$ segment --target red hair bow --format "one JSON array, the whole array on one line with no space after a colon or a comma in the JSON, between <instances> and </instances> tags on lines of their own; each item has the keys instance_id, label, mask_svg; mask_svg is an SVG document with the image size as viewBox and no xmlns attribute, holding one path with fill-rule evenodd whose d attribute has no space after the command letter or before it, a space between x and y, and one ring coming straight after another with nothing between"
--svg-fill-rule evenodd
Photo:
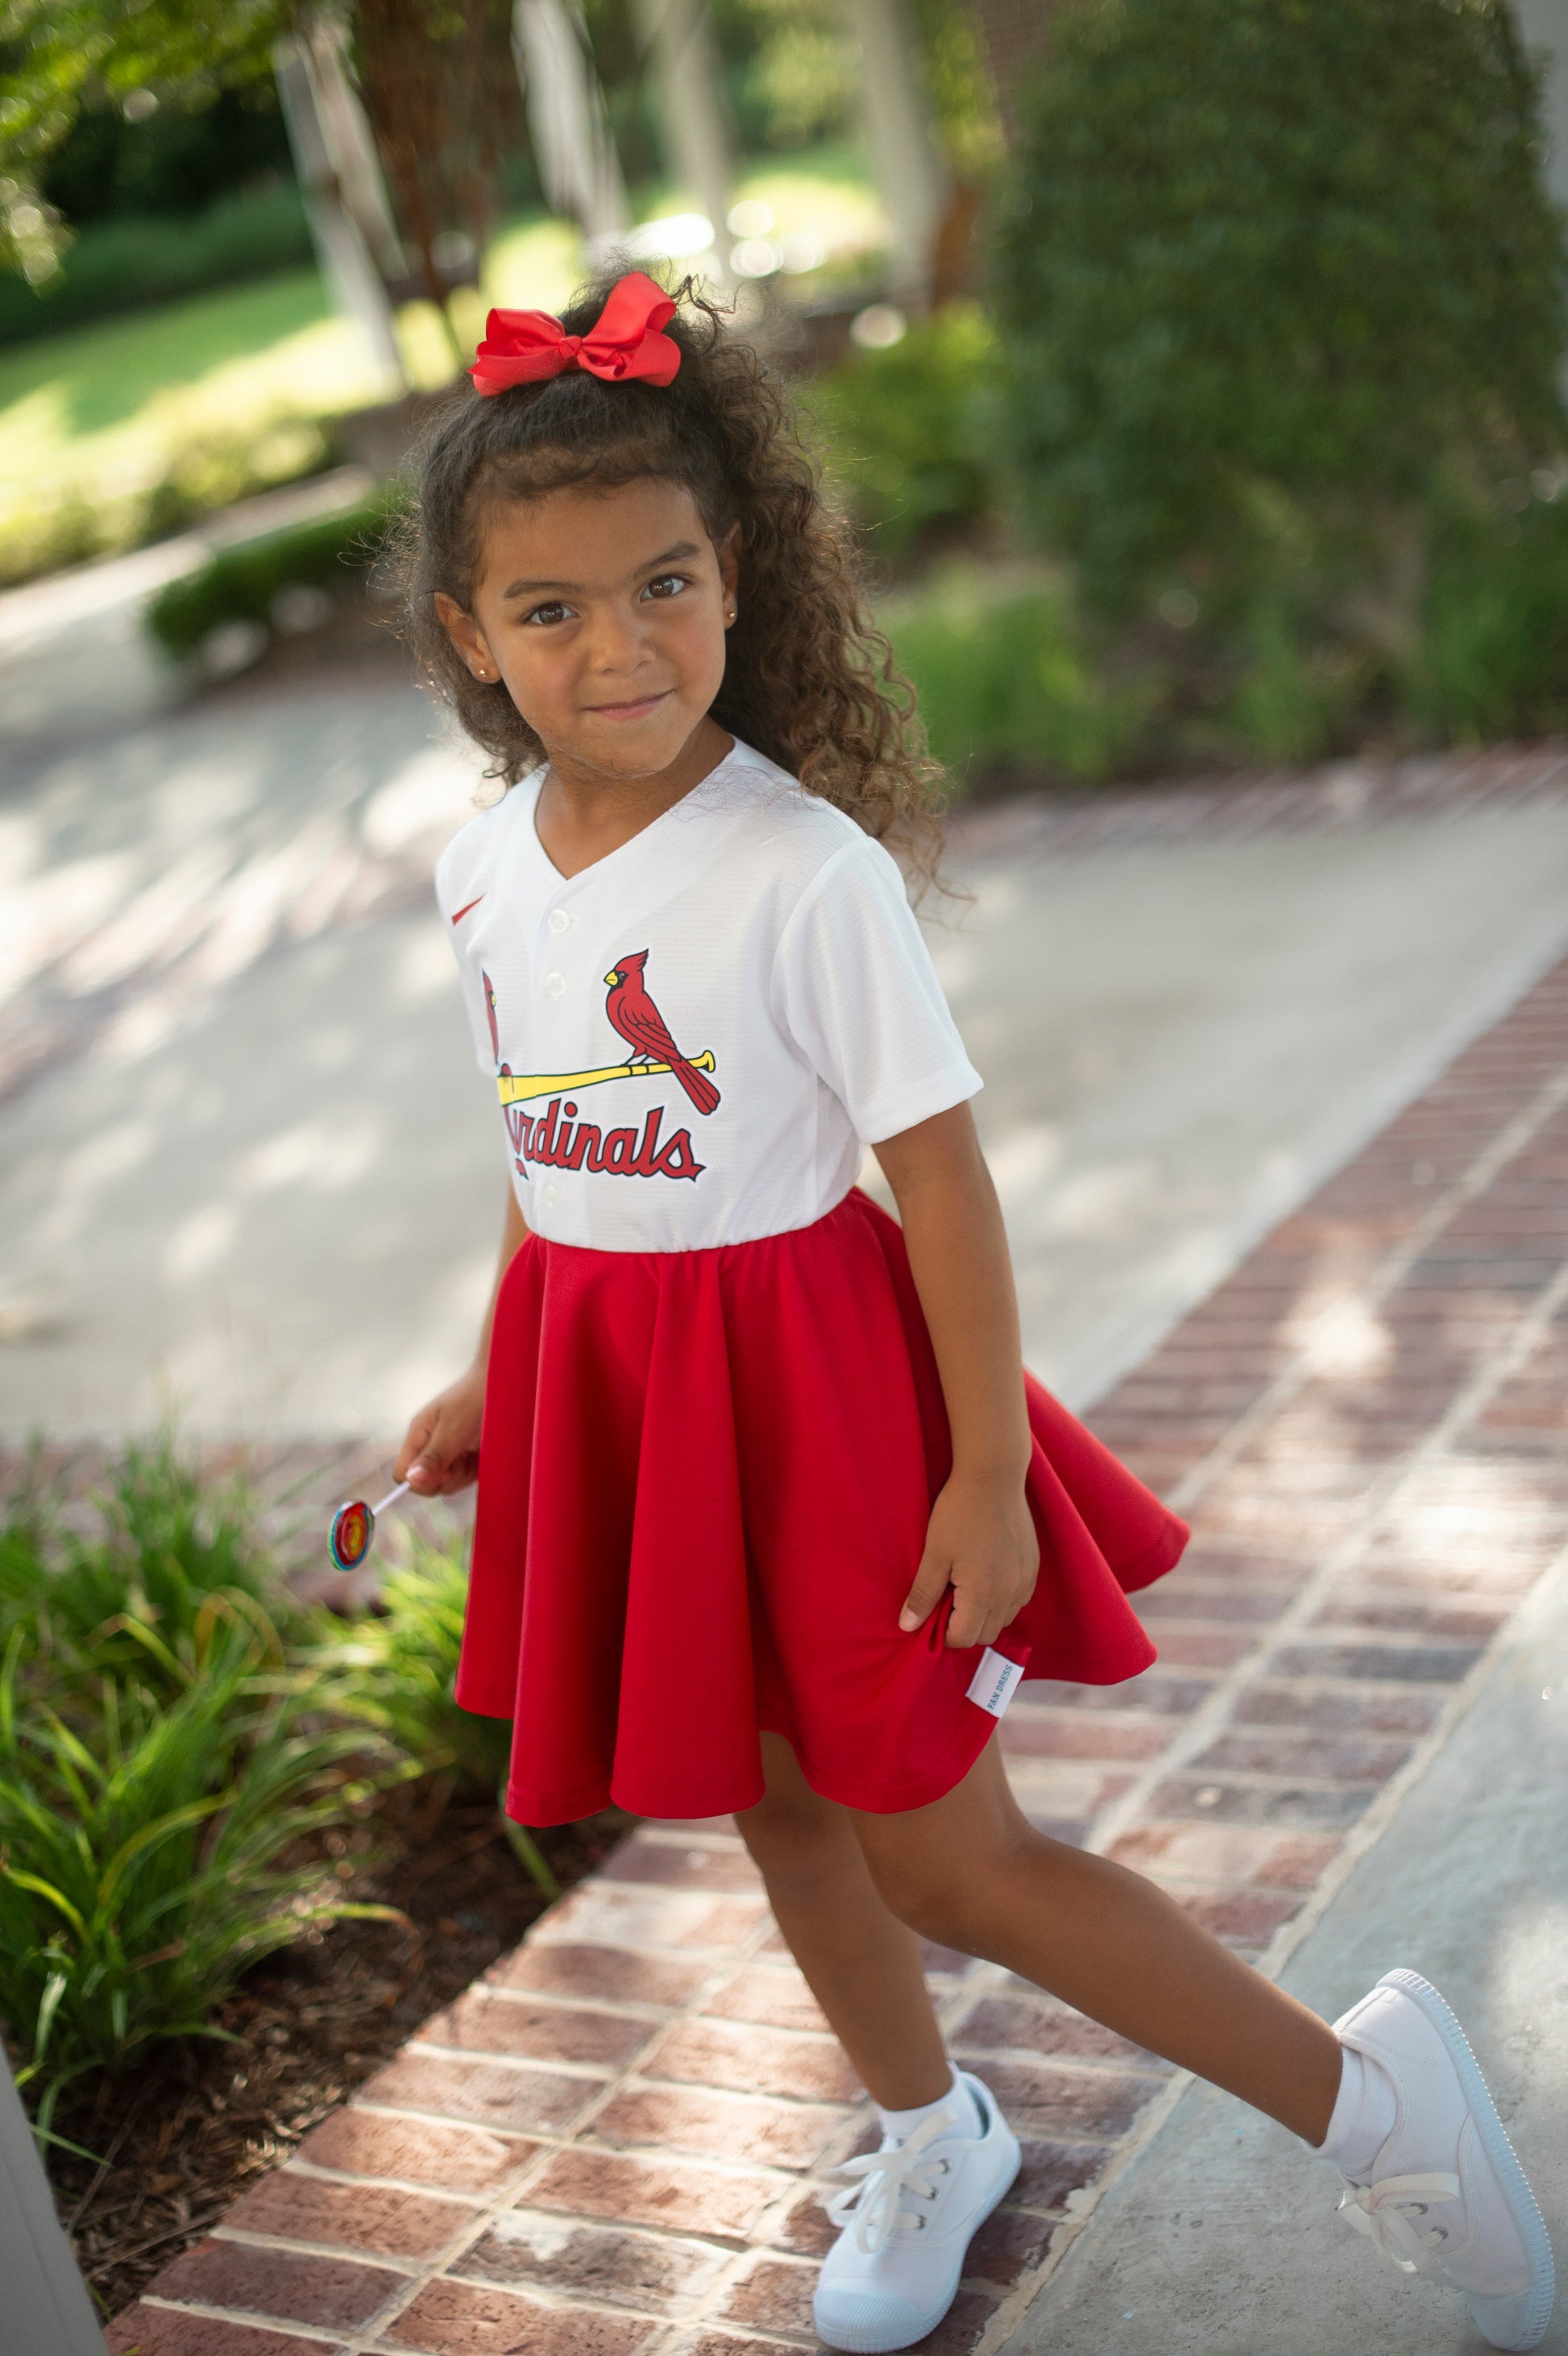
<instances>
[{"instance_id":1,"label":"red hair bow","mask_svg":"<svg viewBox=\"0 0 1568 2356\"><path fill-rule=\"evenodd\" d=\"M479 393L491 397L521 383L552 378L572 368L581 368L607 380L639 379L662 387L671 381L680 367L681 348L661 331L676 312L677 304L643 273L632 273L619 280L609 294L597 321L583 337L565 334L560 319L542 311L492 309L470 374Z\"/></svg>"}]
</instances>

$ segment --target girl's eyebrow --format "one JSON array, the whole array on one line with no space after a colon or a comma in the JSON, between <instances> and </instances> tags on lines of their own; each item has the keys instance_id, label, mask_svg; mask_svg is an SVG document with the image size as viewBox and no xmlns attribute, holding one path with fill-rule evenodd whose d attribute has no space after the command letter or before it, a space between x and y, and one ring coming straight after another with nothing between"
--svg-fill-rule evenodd
<instances>
[{"instance_id":1,"label":"girl's eyebrow","mask_svg":"<svg viewBox=\"0 0 1568 2356\"><path fill-rule=\"evenodd\" d=\"M503 603L517 597L548 593L575 594L578 593L581 584L562 581L520 579L510 584L500 594ZM701 553L698 543L684 541L676 544L637 568L639 576L655 573L670 564L693 559Z\"/></svg>"}]
</instances>

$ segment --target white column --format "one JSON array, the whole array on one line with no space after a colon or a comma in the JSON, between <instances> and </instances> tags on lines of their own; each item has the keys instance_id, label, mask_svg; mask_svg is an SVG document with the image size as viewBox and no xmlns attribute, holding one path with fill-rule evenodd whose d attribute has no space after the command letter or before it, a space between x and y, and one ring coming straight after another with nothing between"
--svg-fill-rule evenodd
<instances>
[{"instance_id":1,"label":"white column","mask_svg":"<svg viewBox=\"0 0 1568 2356\"><path fill-rule=\"evenodd\" d=\"M5 2347L25 2356L103 2356L104 2337L59 2220L30 2125L14 2086L5 2054L0 2050L0 2281L5 2285Z\"/></svg>"},{"instance_id":2,"label":"white column","mask_svg":"<svg viewBox=\"0 0 1568 2356\"><path fill-rule=\"evenodd\" d=\"M1545 67L1541 95L1542 123L1546 135L1545 176L1551 194L1559 204L1568 208L1568 0L1515 0L1516 20L1525 45Z\"/></svg>"},{"instance_id":3,"label":"white column","mask_svg":"<svg viewBox=\"0 0 1568 2356\"><path fill-rule=\"evenodd\" d=\"M366 231L346 200L345 179L329 142L330 121L319 102L317 64L301 41L290 37L274 46L274 62L282 109L316 250L336 309L360 325L377 361L402 392L408 386L395 337L391 304ZM391 217L382 186L380 196L389 234Z\"/></svg>"},{"instance_id":4,"label":"white column","mask_svg":"<svg viewBox=\"0 0 1568 2356\"><path fill-rule=\"evenodd\" d=\"M634 19L639 39L649 54L667 167L714 225L715 254L725 276L731 240L725 223L736 174L735 155L707 0L635 0Z\"/></svg>"},{"instance_id":5,"label":"white column","mask_svg":"<svg viewBox=\"0 0 1568 2356\"><path fill-rule=\"evenodd\" d=\"M580 9L570 0L514 0L512 48L524 93L534 155L546 199L555 212L577 219L596 261L625 233L630 218L626 191Z\"/></svg>"},{"instance_id":6,"label":"white column","mask_svg":"<svg viewBox=\"0 0 1568 2356\"><path fill-rule=\"evenodd\" d=\"M380 271L388 280L403 276L406 267L381 165L365 108L351 74L346 27L338 21L318 16L306 21L300 46L325 143L334 168L343 203L360 231Z\"/></svg>"},{"instance_id":7,"label":"white column","mask_svg":"<svg viewBox=\"0 0 1568 2356\"><path fill-rule=\"evenodd\" d=\"M876 177L894 230L892 263L895 291L918 302L929 290L933 249L946 198L946 172L932 137L915 34L899 0L844 0L845 19L861 49L860 107Z\"/></svg>"}]
</instances>

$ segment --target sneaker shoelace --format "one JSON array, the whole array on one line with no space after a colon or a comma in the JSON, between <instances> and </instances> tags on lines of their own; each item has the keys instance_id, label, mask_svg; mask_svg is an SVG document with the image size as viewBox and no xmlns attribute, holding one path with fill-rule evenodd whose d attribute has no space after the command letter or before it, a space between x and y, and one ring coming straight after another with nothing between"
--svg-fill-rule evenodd
<instances>
[{"instance_id":1,"label":"sneaker shoelace","mask_svg":"<svg viewBox=\"0 0 1568 2356\"><path fill-rule=\"evenodd\" d=\"M949 2173L950 2162L929 2155L928 2147L940 2136L956 2131L961 2123L955 2114L943 2109L913 2131L901 2144L844 2162L832 2173L859 2179L825 2203L829 2219L838 2228L853 2227L855 2245L866 2255L875 2256L886 2246L895 2228L923 2230L928 2222L925 2212L902 2205L910 2198L929 2202L937 2198L939 2176Z\"/></svg>"},{"instance_id":2,"label":"sneaker shoelace","mask_svg":"<svg viewBox=\"0 0 1568 2356\"><path fill-rule=\"evenodd\" d=\"M1341 2196L1337 2209L1348 2223L1365 2235L1401 2269L1443 2279L1445 2272L1436 2252L1446 2237L1441 2228L1421 2231L1420 2223L1434 2204L1458 2200L1461 2190L1458 2178L1452 2173L1436 2172L1391 2177L1367 2186L1349 2186Z\"/></svg>"}]
</instances>

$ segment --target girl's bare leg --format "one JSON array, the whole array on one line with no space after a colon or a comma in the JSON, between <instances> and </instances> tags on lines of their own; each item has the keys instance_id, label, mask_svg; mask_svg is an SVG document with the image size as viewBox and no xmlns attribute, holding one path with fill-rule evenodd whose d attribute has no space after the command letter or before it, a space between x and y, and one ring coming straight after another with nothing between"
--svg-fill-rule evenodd
<instances>
[{"instance_id":1,"label":"girl's bare leg","mask_svg":"<svg viewBox=\"0 0 1568 2356\"><path fill-rule=\"evenodd\" d=\"M846 1811L876 1887L893 1912L924 1936L1002 1965L1127 2038L1241 2097L1315 2145L1326 2136L1341 2075L1341 2049L1330 2027L1218 1942L1157 1886L1111 1861L1052 1840L1032 1828L1013 1800L993 1739L968 1776L941 1800L899 1815ZM871 2015L883 2004L882 1986L873 1982L859 1998ZM854 2007L849 1976L840 2003Z\"/></svg>"},{"instance_id":2,"label":"girl's bare leg","mask_svg":"<svg viewBox=\"0 0 1568 2356\"><path fill-rule=\"evenodd\" d=\"M762 1742L768 1794L758 1805L737 1815L737 1825L765 1879L776 1920L818 2002L873 2100L890 2109L912 2108L940 2100L950 2085L950 2072L923 1976L919 1939L893 1914L879 1895L846 1810L815 1794L806 1783L791 1748L781 1737L764 1733Z\"/></svg>"}]
</instances>

